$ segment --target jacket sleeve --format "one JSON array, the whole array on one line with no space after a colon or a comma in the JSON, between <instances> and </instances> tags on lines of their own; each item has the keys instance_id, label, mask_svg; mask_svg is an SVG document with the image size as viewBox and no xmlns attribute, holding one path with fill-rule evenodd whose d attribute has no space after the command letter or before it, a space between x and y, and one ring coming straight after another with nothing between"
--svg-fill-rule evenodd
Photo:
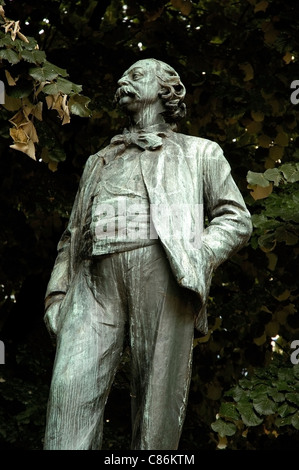
<instances>
[{"instance_id":1,"label":"jacket sleeve","mask_svg":"<svg viewBox=\"0 0 299 470\"><path fill-rule=\"evenodd\" d=\"M234 254L247 242L251 235L252 229L251 215L247 209L242 196L231 174L231 168L224 156L222 150L218 144L211 142L211 145L207 148L203 166L204 180L204 201L206 213L209 220L209 224L204 230L202 238L203 245L211 252L214 262L214 269Z\"/></svg>"},{"instance_id":2,"label":"jacket sleeve","mask_svg":"<svg viewBox=\"0 0 299 470\"><path fill-rule=\"evenodd\" d=\"M58 300L62 300L67 292L69 286L75 269L75 262L80 241L80 232L82 222L84 215L84 194L88 189L88 182L95 165L99 159L99 155L95 154L88 158L81 178L67 227L61 237L57 247L57 255L48 285L46 290L45 301L45 309L47 310L52 303Z\"/></svg>"}]
</instances>

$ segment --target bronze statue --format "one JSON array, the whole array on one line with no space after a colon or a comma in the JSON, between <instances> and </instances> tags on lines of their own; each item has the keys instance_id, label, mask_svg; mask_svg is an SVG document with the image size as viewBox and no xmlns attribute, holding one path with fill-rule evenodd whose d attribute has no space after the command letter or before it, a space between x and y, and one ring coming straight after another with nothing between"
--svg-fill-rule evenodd
<instances>
[{"instance_id":1,"label":"bronze statue","mask_svg":"<svg viewBox=\"0 0 299 470\"><path fill-rule=\"evenodd\" d=\"M113 380L121 359L125 333L129 333L131 355L132 449L177 450L185 416L191 372L194 327L207 334L206 305L213 271L246 243L251 233L251 219L242 197L231 175L230 167L218 145L212 141L176 132L176 124L185 114L185 88L175 70L163 62L153 59L136 61L119 80L115 98L117 104L128 114L129 126L121 135L115 136L108 146L87 160L68 225L58 245L58 254L47 289L45 321L50 332L56 335L57 347L48 407L45 449L93 450L101 448L104 409ZM209 218L209 224L204 226L205 217Z\"/></svg>"}]
</instances>

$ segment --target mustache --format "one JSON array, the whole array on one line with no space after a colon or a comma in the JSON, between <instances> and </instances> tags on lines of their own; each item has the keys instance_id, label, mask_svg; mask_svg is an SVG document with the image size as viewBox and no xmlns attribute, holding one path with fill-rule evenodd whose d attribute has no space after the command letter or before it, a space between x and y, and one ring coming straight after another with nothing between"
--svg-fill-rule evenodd
<instances>
[{"instance_id":1,"label":"mustache","mask_svg":"<svg viewBox=\"0 0 299 470\"><path fill-rule=\"evenodd\" d=\"M139 98L139 93L130 85L122 85L116 90L113 102L115 106L121 98L124 96L127 96L125 95Z\"/></svg>"}]
</instances>

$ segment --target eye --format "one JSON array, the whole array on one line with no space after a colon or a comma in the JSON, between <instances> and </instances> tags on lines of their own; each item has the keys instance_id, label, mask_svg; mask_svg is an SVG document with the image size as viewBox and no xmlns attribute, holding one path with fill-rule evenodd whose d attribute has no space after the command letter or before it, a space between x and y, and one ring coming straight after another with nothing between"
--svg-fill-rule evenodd
<instances>
[{"instance_id":1,"label":"eye","mask_svg":"<svg viewBox=\"0 0 299 470\"><path fill-rule=\"evenodd\" d=\"M133 80L137 80L143 76L143 74L139 72L134 72L132 76Z\"/></svg>"}]
</instances>

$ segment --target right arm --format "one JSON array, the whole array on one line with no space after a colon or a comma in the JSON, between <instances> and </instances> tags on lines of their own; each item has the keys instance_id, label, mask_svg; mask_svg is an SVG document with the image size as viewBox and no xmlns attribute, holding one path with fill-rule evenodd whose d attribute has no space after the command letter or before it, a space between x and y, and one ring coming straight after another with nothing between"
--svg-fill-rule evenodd
<instances>
[{"instance_id":1,"label":"right arm","mask_svg":"<svg viewBox=\"0 0 299 470\"><path fill-rule=\"evenodd\" d=\"M94 154L87 161L82 175L68 224L66 229L62 235L57 247L57 256L55 262L47 288L45 298L45 313L44 320L50 333L57 335L59 320L59 312L60 306L67 292L73 276L75 268L75 261L78 254L78 249L80 241L81 224L84 217L84 195L90 193L90 182L93 171L99 162L99 154Z\"/></svg>"}]
</instances>

